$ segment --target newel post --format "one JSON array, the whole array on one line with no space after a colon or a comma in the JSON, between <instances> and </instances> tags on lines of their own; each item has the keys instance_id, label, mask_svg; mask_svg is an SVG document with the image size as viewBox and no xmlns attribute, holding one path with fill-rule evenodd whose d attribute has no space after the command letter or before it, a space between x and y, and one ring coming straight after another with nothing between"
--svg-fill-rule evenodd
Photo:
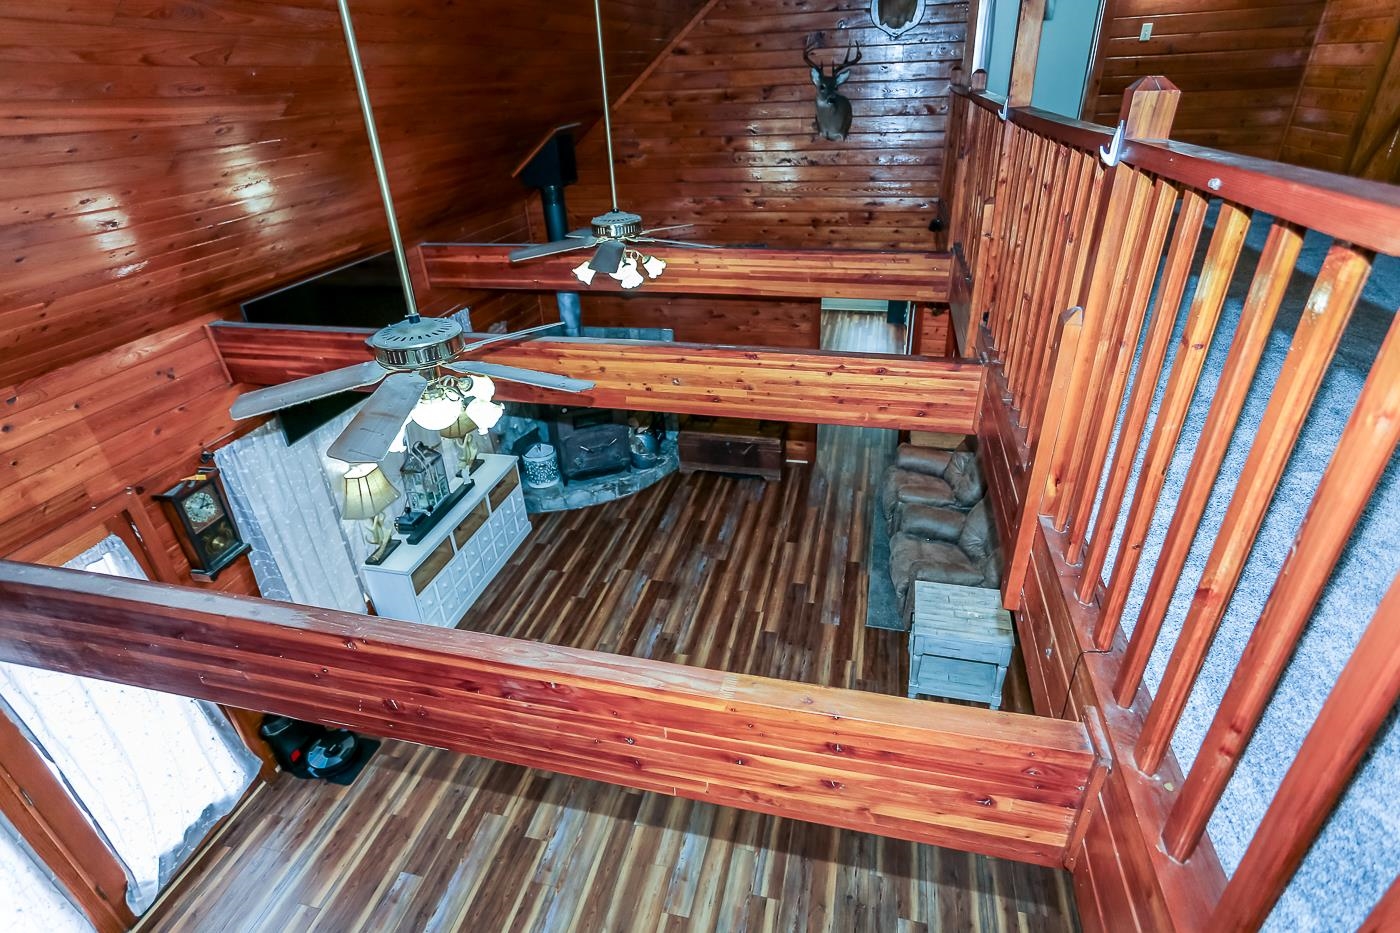
<instances>
[{"instance_id":1,"label":"newel post","mask_svg":"<svg viewBox=\"0 0 1400 933\"><path fill-rule=\"evenodd\" d=\"M1039 50L1045 15L1046 0L1022 0L1020 8L1007 96L1007 107L1012 108L1029 106L1031 102Z\"/></svg>"},{"instance_id":2,"label":"newel post","mask_svg":"<svg viewBox=\"0 0 1400 933\"><path fill-rule=\"evenodd\" d=\"M1136 80L1125 91L1114 139L1099 150L1099 159L1106 165L1096 209L1085 232L1089 251L1082 278L1073 294L1073 302L1084 309L1083 332L1069 386L1069 397L1077 403L1065 408L1043 506L1057 529L1064 530L1070 522L1072 508L1087 501L1092 508L1091 484L1096 487L1099 477L1087 455L1091 428L1103 415L1109 380L1103 376L1111 365L1110 356L1126 316L1113 313L1126 297L1123 292L1129 266L1135 257L1134 242L1143 218L1134 217L1133 206L1141 187L1151 182L1120 159L1128 142L1138 139L1164 139L1169 137L1181 91L1165 77L1151 76ZM1065 556L1071 564L1080 561L1080 547Z\"/></svg>"}]
</instances>

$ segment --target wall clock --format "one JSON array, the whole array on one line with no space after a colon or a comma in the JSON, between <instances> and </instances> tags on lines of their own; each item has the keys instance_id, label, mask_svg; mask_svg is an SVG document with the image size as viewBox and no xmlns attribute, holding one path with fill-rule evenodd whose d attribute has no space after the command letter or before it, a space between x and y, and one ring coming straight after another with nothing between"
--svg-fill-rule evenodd
<instances>
[{"instance_id":1,"label":"wall clock","mask_svg":"<svg viewBox=\"0 0 1400 933\"><path fill-rule=\"evenodd\" d=\"M161 502L177 533L177 537L191 565L191 576L197 581L206 582L214 580L220 572L250 548L242 539L231 517L225 495L212 475L201 473L182 481L169 490L154 497Z\"/></svg>"}]
</instances>

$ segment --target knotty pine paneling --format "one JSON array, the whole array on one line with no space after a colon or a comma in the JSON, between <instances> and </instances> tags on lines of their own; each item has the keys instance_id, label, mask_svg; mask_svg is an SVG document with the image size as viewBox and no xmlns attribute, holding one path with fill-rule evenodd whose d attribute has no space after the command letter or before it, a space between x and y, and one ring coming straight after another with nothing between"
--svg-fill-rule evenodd
<instances>
[{"instance_id":1,"label":"knotty pine paneling","mask_svg":"<svg viewBox=\"0 0 1400 933\"><path fill-rule=\"evenodd\" d=\"M1107 0L1093 72L1085 98L1084 119L1108 125L1116 125L1124 91L1136 78L1164 74L1183 91L1171 134L1173 139L1271 159L1278 158L1326 0ZM1152 23L1152 37L1146 42L1138 41L1142 26Z\"/></svg>"},{"instance_id":2,"label":"knotty pine paneling","mask_svg":"<svg viewBox=\"0 0 1400 933\"><path fill-rule=\"evenodd\" d=\"M1371 150L1380 147L1367 144L1400 114L1400 75L1390 78L1391 95L1382 95L1382 82L1396 46L1397 31L1400 27L1400 4L1393 0L1327 0L1282 145L1280 159L1291 163L1338 172L1361 174ZM1362 132L1364 124L1373 132Z\"/></svg>"},{"instance_id":3,"label":"knotty pine paneling","mask_svg":"<svg viewBox=\"0 0 1400 933\"><path fill-rule=\"evenodd\" d=\"M871 24L867 0L716 0L637 87L613 111L621 207L640 212L648 225L694 224L694 228L669 235L721 243L799 247L932 248L927 225L940 182L951 70L961 59L967 14L966 2L929 2L922 24L895 40ZM807 37L818 37L823 48L813 55L824 64L842 55L848 38L860 43L863 58L841 91L853 102L852 134L844 141L823 140L814 130L815 91L801 53ZM601 124L583 139L579 153L581 183L569 193L573 220L582 221L609 206Z\"/></svg>"},{"instance_id":4,"label":"knotty pine paneling","mask_svg":"<svg viewBox=\"0 0 1400 933\"><path fill-rule=\"evenodd\" d=\"M0 165L0 253L6 285L0 304L0 384L17 382L211 313L228 313L240 300L303 276L389 247L334 0L80 0L63 4L17 0L0 7ZM465 6L414 0L355 0L351 3L406 238L459 237L463 222L523 200L525 192L508 179L515 161L546 129L572 119L592 123L599 113L592 12L586 4L490 0ZM700 0L604 0L610 79L625 88L693 13Z\"/></svg>"},{"instance_id":5,"label":"knotty pine paneling","mask_svg":"<svg viewBox=\"0 0 1400 933\"><path fill-rule=\"evenodd\" d=\"M0 555L79 519L132 486L161 534L157 545L166 551L178 574L188 583L188 565L161 508L149 498L195 470L200 451L236 430L226 413L236 393L205 330L203 316L62 369L0 388L0 511ZM211 588L254 595L257 589L245 559L221 574Z\"/></svg>"},{"instance_id":6,"label":"knotty pine paneling","mask_svg":"<svg viewBox=\"0 0 1400 933\"><path fill-rule=\"evenodd\" d=\"M761 346L814 349L820 346L820 302L812 299L796 300L754 299L719 296L696 298L678 296L618 295L592 295L585 293L582 302L583 321L586 325L605 327L653 327L672 328L677 341L699 343L739 343Z\"/></svg>"}]
</instances>

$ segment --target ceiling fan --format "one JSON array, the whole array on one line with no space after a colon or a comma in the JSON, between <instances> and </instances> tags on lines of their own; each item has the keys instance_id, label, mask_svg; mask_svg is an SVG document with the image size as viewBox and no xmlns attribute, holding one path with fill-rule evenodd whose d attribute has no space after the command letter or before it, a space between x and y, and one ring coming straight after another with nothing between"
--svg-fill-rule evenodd
<instances>
[{"instance_id":1,"label":"ceiling fan","mask_svg":"<svg viewBox=\"0 0 1400 933\"><path fill-rule=\"evenodd\" d=\"M665 269L665 262L653 256L642 256L640 252L628 247L639 244L657 244L700 249L719 248L714 245L658 238L651 234L695 226L687 224L642 229L642 217L638 214L621 210L618 205L600 3L594 0L595 16L609 180L612 205L611 210L592 218L590 227L572 231L560 240L523 246L509 253L510 262L517 262L595 247L594 255L573 271L583 284L590 284L596 272L617 277L625 289L642 284L641 271L655 279Z\"/></svg>"},{"instance_id":2,"label":"ceiling fan","mask_svg":"<svg viewBox=\"0 0 1400 933\"><path fill-rule=\"evenodd\" d=\"M464 409L483 432L500 417L501 407L493 402L495 378L567 392L583 392L594 387L592 382L510 366L462 359L468 353L501 341L523 339L559 326L559 322L465 343L462 325L450 318L421 318L418 311L346 0L338 0L348 50L406 305L406 317L375 332L366 341L375 359L332 371L242 394L229 409L233 419L254 417L345 391L380 384L327 452L330 457L349 463L373 463L385 458L410 419L433 431L448 427ZM456 375L438 375L440 369Z\"/></svg>"}]
</instances>

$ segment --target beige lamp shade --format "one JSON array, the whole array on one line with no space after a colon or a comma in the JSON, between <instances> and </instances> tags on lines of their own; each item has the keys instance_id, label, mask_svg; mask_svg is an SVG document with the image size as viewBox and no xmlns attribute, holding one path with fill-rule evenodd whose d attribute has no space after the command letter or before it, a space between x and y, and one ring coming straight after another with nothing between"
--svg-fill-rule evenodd
<instances>
[{"instance_id":1,"label":"beige lamp shade","mask_svg":"<svg viewBox=\"0 0 1400 933\"><path fill-rule=\"evenodd\" d=\"M453 424L439 431L440 436L459 440L468 436L477 429L477 423L466 413L465 408Z\"/></svg>"},{"instance_id":2,"label":"beige lamp shade","mask_svg":"<svg viewBox=\"0 0 1400 933\"><path fill-rule=\"evenodd\" d=\"M347 471L342 480L343 492L342 518L346 520L368 520L382 512L398 498L399 492L390 482L386 474L375 464L357 464Z\"/></svg>"}]
</instances>

